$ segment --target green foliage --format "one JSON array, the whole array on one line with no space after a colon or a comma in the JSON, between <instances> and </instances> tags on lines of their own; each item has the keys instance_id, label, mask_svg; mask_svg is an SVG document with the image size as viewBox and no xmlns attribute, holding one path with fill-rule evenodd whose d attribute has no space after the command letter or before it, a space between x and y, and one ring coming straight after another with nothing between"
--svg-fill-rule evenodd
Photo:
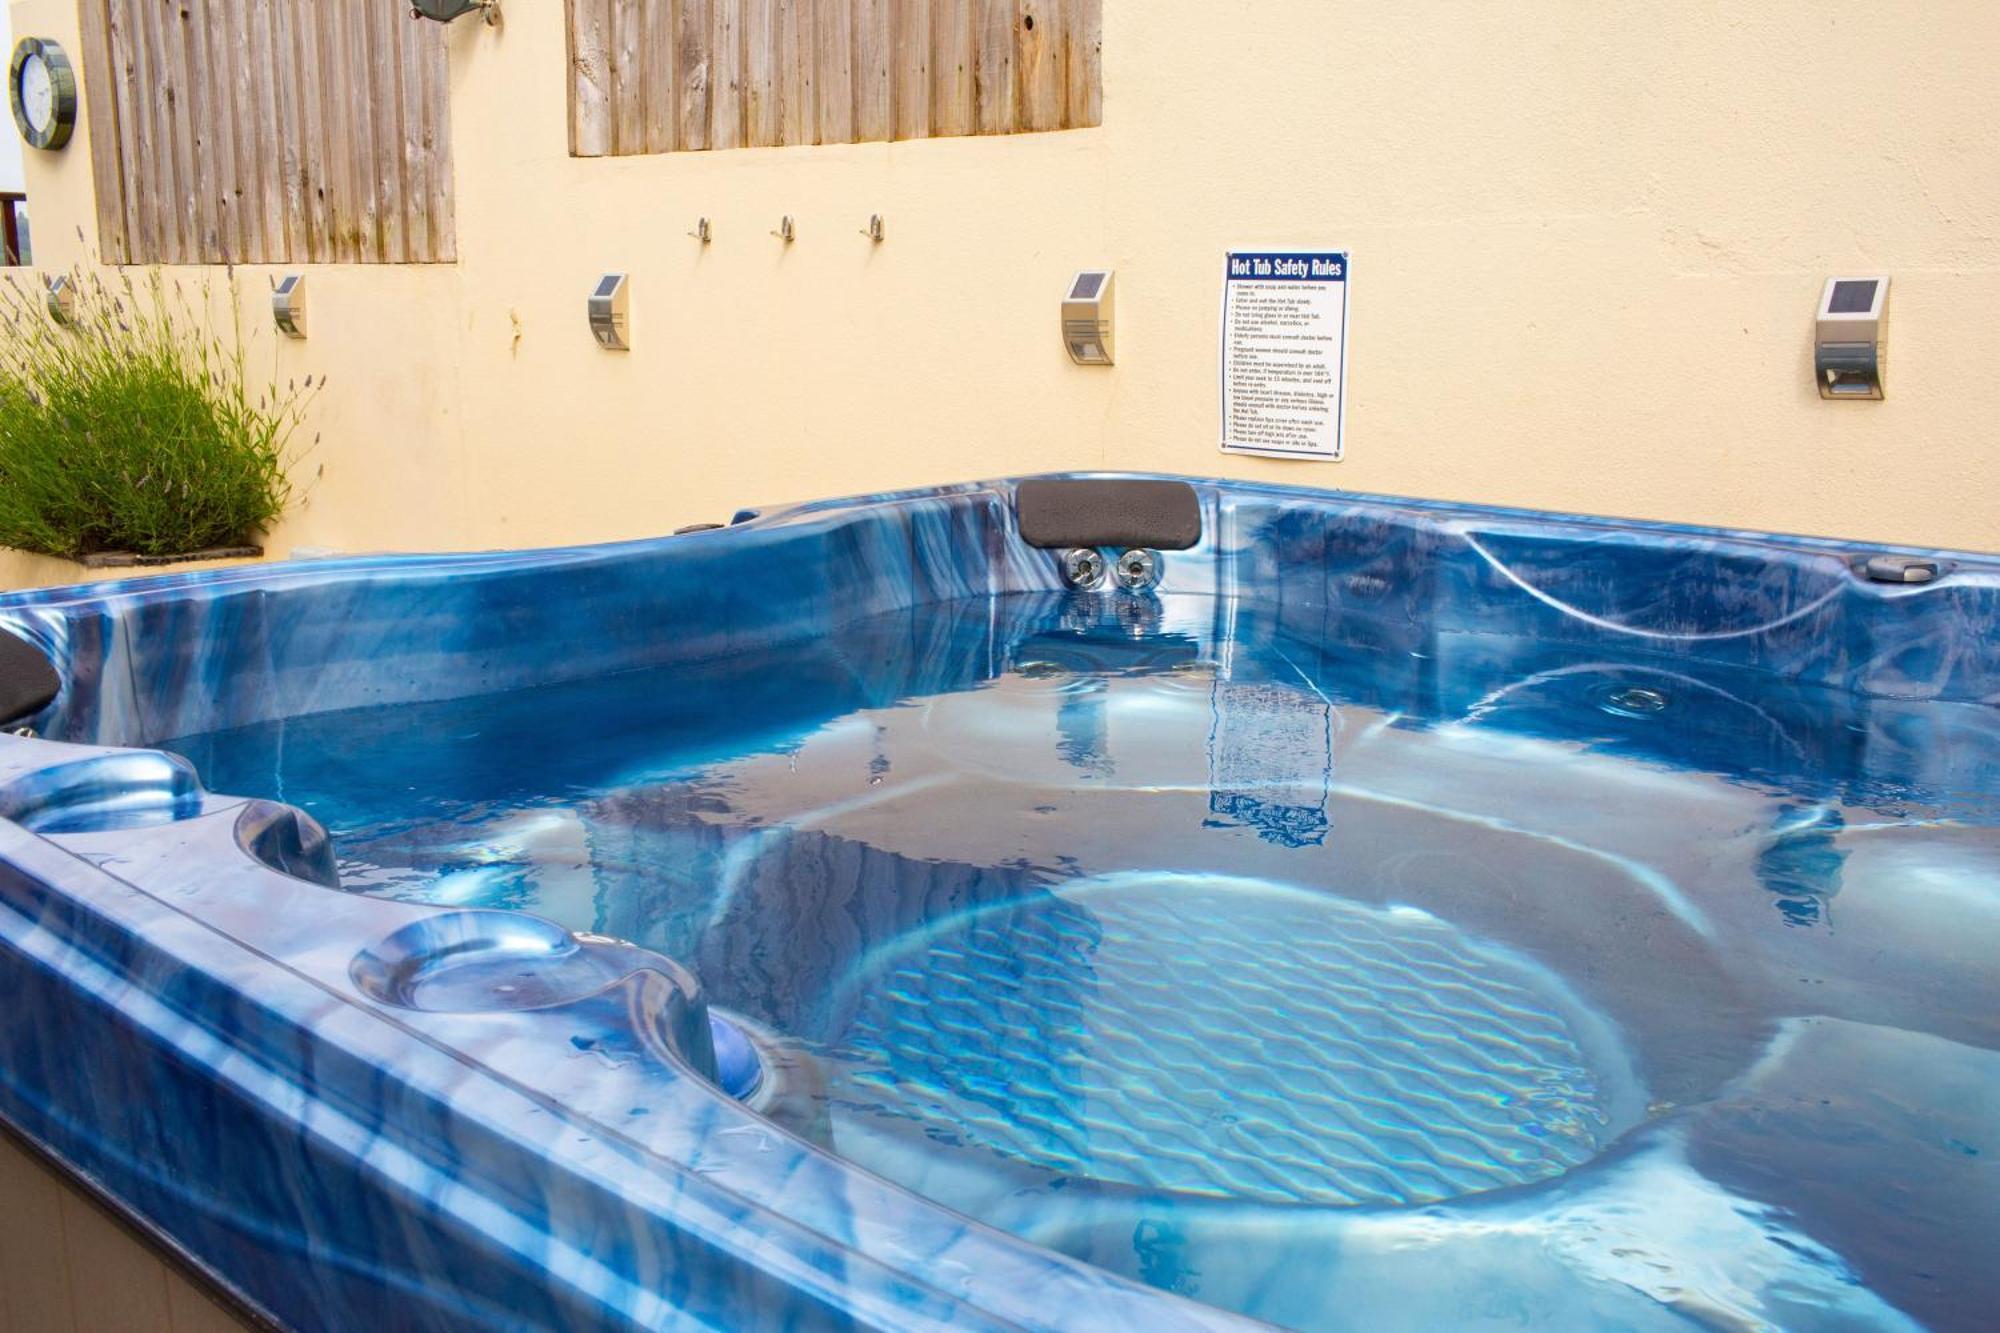
<instances>
[{"instance_id":1,"label":"green foliage","mask_svg":"<svg viewBox=\"0 0 2000 1333\"><path fill-rule=\"evenodd\" d=\"M191 305L177 282L170 293L156 272L141 290L128 275L111 287L95 276L70 275L78 287L74 316L64 325L47 315L41 283L12 274L0 281L0 545L71 558L107 550L171 556L250 542L281 514L290 496L287 446L316 385L269 385L254 394L246 379L240 313L226 341L212 326L206 286ZM241 312L233 271L226 292L230 310Z\"/></svg>"}]
</instances>

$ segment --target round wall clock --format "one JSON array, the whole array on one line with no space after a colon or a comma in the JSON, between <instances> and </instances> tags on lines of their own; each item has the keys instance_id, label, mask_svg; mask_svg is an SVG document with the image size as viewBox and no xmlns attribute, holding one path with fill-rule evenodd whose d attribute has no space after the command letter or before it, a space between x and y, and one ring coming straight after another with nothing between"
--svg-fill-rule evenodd
<instances>
[{"instance_id":1,"label":"round wall clock","mask_svg":"<svg viewBox=\"0 0 2000 1333\"><path fill-rule=\"evenodd\" d=\"M73 69L64 51L56 42L29 37L17 43L8 70L8 91L13 115L24 139L35 148L54 150L63 147L70 138L76 118L77 87Z\"/></svg>"}]
</instances>

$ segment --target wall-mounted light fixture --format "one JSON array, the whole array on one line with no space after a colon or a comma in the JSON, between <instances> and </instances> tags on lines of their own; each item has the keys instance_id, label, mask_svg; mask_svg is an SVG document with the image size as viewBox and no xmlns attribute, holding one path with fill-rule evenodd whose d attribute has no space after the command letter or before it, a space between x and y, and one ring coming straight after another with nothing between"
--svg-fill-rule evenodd
<instances>
[{"instance_id":1,"label":"wall-mounted light fixture","mask_svg":"<svg viewBox=\"0 0 2000 1333\"><path fill-rule=\"evenodd\" d=\"M874 243L879 244L883 242L886 235L885 222L882 214L876 213L870 215L867 225L861 233L866 236Z\"/></svg>"},{"instance_id":2,"label":"wall-mounted light fixture","mask_svg":"<svg viewBox=\"0 0 2000 1333\"><path fill-rule=\"evenodd\" d=\"M712 243L713 235L711 220L704 215L698 219L693 230L688 234L691 238L696 239L704 246Z\"/></svg>"},{"instance_id":3,"label":"wall-mounted light fixture","mask_svg":"<svg viewBox=\"0 0 2000 1333\"><path fill-rule=\"evenodd\" d=\"M1108 366L1114 364L1114 273L1110 270L1084 270L1074 276L1061 305L1061 327L1066 350L1075 364Z\"/></svg>"},{"instance_id":4,"label":"wall-mounted light fixture","mask_svg":"<svg viewBox=\"0 0 2000 1333\"><path fill-rule=\"evenodd\" d=\"M796 241L796 230L795 221L792 215L788 214L782 217L778 227L771 234L788 245Z\"/></svg>"},{"instance_id":5,"label":"wall-mounted light fixture","mask_svg":"<svg viewBox=\"0 0 2000 1333\"><path fill-rule=\"evenodd\" d=\"M607 273L601 277L588 298L587 309L589 326L600 347L609 350L630 350L629 308L629 281L625 273Z\"/></svg>"},{"instance_id":6,"label":"wall-mounted light fixture","mask_svg":"<svg viewBox=\"0 0 2000 1333\"><path fill-rule=\"evenodd\" d=\"M285 274L273 290L272 305L274 322L278 330L289 338L304 340L307 336L306 309L302 273Z\"/></svg>"},{"instance_id":7,"label":"wall-mounted light fixture","mask_svg":"<svg viewBox=\"0 0 2000 1333\"><path fill-rule=\"evenodd\" d=\"M74 323L77 299L75 283L65 273L51 276L47 281L45 300L47 309L51 317L56 323L67 326Z\"/></svg>"},{"instance_id":8,"label":"wall-mounted light fixture","mask_svg":"<svg viewBox=\"0 0 2000 1333\"><path fill-rule=\"evenodd\" d=\"M1819 396L1828 399L1881 400L1884 395L1886 308L1889 285L1888 275L1830 279L1824 285L1815 321L1815 375Z\"/></svg>"},{"instance_id":9,"label":"wall-mounted light fixture","mask_svg":"<svg viewBox=\"0 0 2000 1333\"><path fill-rule=\"evenodd\" d=\"M500 0L412 0L411 17L449 23L467 14L478 12L489 26L497 25L500 18Z\"/></svg>"}]
</instances>

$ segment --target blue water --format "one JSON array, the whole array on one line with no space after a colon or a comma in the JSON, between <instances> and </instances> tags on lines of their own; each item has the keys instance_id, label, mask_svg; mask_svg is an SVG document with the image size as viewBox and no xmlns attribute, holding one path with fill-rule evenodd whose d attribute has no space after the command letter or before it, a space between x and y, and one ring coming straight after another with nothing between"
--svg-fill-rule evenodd
<instances>
[{"instance_id":1,"label":"blue water","mask_svg":"<svg viewBox=\"0 0 2000 1333\"><path fill-rule=\"evenodd\" d=\"M1444 1327L1521 1320L1594 1327L1981 1328L2000 1291L2000 709L1869 700L1647 656L1586 660L1494 636L1446 637L1436 658L1374 649L1364 622L1303 643L1230 601L1074 596L971 601L874 619L789 650L514 694L312 716L174 741L214 789L302 805L333 832L349 889L424 902L523 909L681 959L767 1062L755 1106L797 1135L980 1220L1213 1305L1300 1327Z\"/></svg>"}]
</instances>

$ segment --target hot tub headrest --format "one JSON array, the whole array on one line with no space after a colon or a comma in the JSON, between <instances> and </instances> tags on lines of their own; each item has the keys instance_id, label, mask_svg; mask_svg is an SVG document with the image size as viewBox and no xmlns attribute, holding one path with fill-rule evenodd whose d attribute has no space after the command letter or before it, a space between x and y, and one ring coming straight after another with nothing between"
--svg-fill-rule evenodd
<instances>
[{"instance_id":1,"label":"hot tub headrest","mask_svg":"<svg viewBox=\"0 0 2000 1333\"><path fill-rule=\"evenodd\" d=\"M43 710L55 698L61 687L60 676L41 652L13 633L0 628L0 725L10 725L24 721Z\"/></svg>"},{"instance_id":2,"label":"hot tub headrest","mask_svg":"<svg viewBox=\"0 0 2000 1333\"><path fill-rule=\"evenodd\" d=\"M1194 488L1182 481L1132 478L1050 479L1023 480L1016 489L1018 527L1024 541L1037 548L1115 547L1181 550L1195 546L1202 536L1202 513Z\"/></svg>"}]
</instances>

